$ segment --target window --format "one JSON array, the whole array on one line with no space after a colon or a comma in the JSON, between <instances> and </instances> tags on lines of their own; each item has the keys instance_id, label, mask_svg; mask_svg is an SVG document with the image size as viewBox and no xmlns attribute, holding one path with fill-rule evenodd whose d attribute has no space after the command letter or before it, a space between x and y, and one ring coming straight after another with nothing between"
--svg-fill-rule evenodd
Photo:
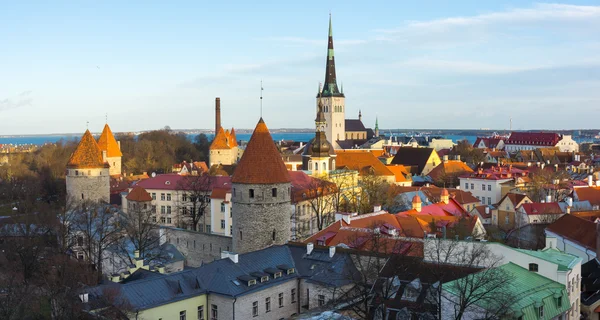
<instances>
[{"instance_id":1,"label":"window","mask_svg":"<svg viewBox=\"0 0 600 320\"><path fill-rule=\"evenodd\" d=\"M172 222L172 221L171 217L167 217L166 222L167 220L167 224L171 224Z\"/></svg>"},{"instance_id":2,"label":"window","mask_svg":"<svg viewBox=\"0 0 600 320\"><path fill-rule=\"evenodd\" d=\"M274 279L278 278L282 276L282 272L276 272L274 275Z\"/></svg>"},{"instance_id":3,"label":"window","mask_svg":"<svg viewBox=\"0 0 600 320\"><path fill-rule=\"evenodd\" d=\"M291 290L291 302L294 303L296 302L296 290L297 289L293 288Z\"/></svg>"},{"instance_id":4,"label":"window","mask_svg":"<svg viewBox=\"0 0 600 320\"><path fill-rule=\"evenodd\" d=\"M78 236L77 239L77 245L80 247L82 247L84 242L84 238L82 236Z\"/></svg>"},{"instance_id":5,"label":"window","mask_svg":"<svg viewBox=\"0 0 600 320\"><path fill-rule=\"evenodd\" d=\"M272 233L272 240L275 241L276 237L276 233L275 229Z\"/></svg>"},{"instance_id":6,"label":"window","mask_svg":"<svg viewBox=\"0 0 600 320\"><path fill-rule=\"evenodd\" d=\"M283 307L283 293L279 293L278 298L279 302L279 306L280 308Z\"/></svg>"},{"instance_id":7,"label":"window","mask_svg":"<svg viewBox=\"0 0 600 320\"><path fill-rule=\"evenodd\" d=\"M213 304L212 306L211 304L211 320L217 320L218 318L218 311L217 306Z\"/></svg>"},{"instance_id":8,"label":"window","mask_svg":"<svg viewBox=\"0 0 600 320\"><path fill-rule=\"evenodd\" d=\"M485 191L485 184L482 184L482 190Z\"/></svg>"},{"instance_id":9,"label":"window","mask_svg":"<svg viewBox=\"0 0 600 320\"><path fill-rule=\"evenodd\" d=\"M261 282L265 282L269 280L269 277L267 276L262 276L261 278Z\"/></svg>"},{"instance_id":10,"label":"window","mask_svg":"<svg viewBox=\"0 0 600 320\"><path fill-rule=\"evenodd\" d=\"M474 190L474 183L471 183L471 189Z\"/></svg>"},{"instance_id":11,"label":"window","mask_svg":"<svg viewBox=\"0 0 600 320\"><path fill-rule=\"evenodd\" d=\"M491 185L488 185L488 191L491 191Z\"/></svg>"},{"instance_id":12,"label":"window","mask_svg":"<svg viewBox=\"0 0 600 320\"><path fill-rule=\"evenodd\" d=\"M277 197L277 188L272 188L272 197Z\"/></svg>"},{"instance_id":13,"label":"window","mask_svg":"<svg viewBox=\"0 0 600 320\"><path fill-rule=\"evenodd\" d=\"M185 194L182 194L182 201L187 202L187 194L183 193Z\"/></svg>"},{"instance_id":14,"label":"window","mask_svg":"<svg viewBox=\"0 0 600 320\"><path fill-rule=\"evenodd\" d=\"M545 317L544 316L544 309L543 305L539 307L538 308L538 316L541 318Z\"/></svg>"},{"instance_id":15,"label":"window","mask_svg":"<svg viewBox=\"0 0 600 320\"><path fill-rule=\"evenodd\" d=\"M225 203L221 203L221 212L224 213L225 211Z\"/></svg>"},{"instance_id":16,"label":"window","mask_svg":"<svg viewBox=\"0 0 600 320\"><path fill-rule=\"evenodd\" d=\"M221 229L225 229L225 220L221 220Z\"/></svg>"},{"instance_id":17,"label":"window","mask_svg":"<svg viewBox=\"0 0 600 320\"><path fill-rule=\"evenodd\" d=\"M241 241L243 239L242 235L242 231L240 230L239 234L240 238Z\"/></svg>"},{"instance_id":18,"label":"window","mask_svg":"<svg viewBox=\"0 0 600 320\"><path fill-rule=\"evenodd\" d=\"M166 218L165 217L161 217L161 223L165 224L166 220Z\"/></svg>"},{"instance_id":19,"label":"window","mask_svg":"<svg viewBox=\"0 0 600 320\"><path fill-rule=\"evenodd\" d=\"M251 280L248 281L248 286L256 285L256 280L253 279Z\"/></svg>"},{"instance_id":20,"label":"window","mask_svg":"<svg viewBox=\"0 0 600 320\"><path fill-rule=\"evenodd\" d=\"M253 317L257 317L258 315L258 301L254 301L252 307L252 313Z\"/></svg>"},{"instance_id":21,"label":"window","mask_svg":"<svg viewBox=\"0 0 600 320\"><path fill-rule=\"evenodd\" d=\"M206 232L211 232L211 226L212 225L208 224L206 226Z\"/></svg>"},{"instance_id":22,"label":"window","mask_svg":"<svg viewBox=\"0 0 600 320\"><path fill-rule=\"evenodd\" d=\"M197 311L198 320L204 320L204 307L202 306L198 306Z\"/></svg>"},{"instance_id":23,"label":"window","mask_svg":"<svg viewBox=\"0 0 600 320\"><path fill-rule=\"evenodd\" d=\"M166 212L166 207L165 206L161 206L161 214L165 214Z\"/></svg>"},{"instance_id":24,"label":"window","mask_svg":"<svg viewBox=\"0 0 600 320\"><path fill-rule=\"evenodd\" d=\"M154 216L153 215L152 220L155 224L157 222L157 218L158 217Z\"/></svg>"},{"instance_id":25,"label":"window","mask_svg":"<svg viewBox=\"0 0 600 320\"><path fill-rule=\"evenodd\" d=\"M171 193L168 193L167 196L167 201L171 201Z\"/></svg>"},{"instance_id":26,"label":"window","mask_svg":"<svg viewBox=\"0 0 600 320\"><path fill-rule=\"evenodd\" d=\"M557 308L562 308L562 297L558 297L556 300Z\"/></svg>"},{"instance_id":27,"label":"window","mask_svg":"<svg viewBox=\"0 0 600 320\"><path fill-rule=\"evenodd\" d=\"M509 223L509 217L507 214L505 217L505 224L508 225Z\"/></svg>"},{"instance_id":28,"label":"window","mask_svg":"<svg viewBox=\"0 0 600 320\"><path fill-rule=\"evenodd\" d=\"M167 206L166 210L167 208L167 214L171 214L172 210L171 212L171 206Z\"/></svg>"},{"instance_id":29,"label":"window","mask_svg":"<svg viewBox=\"0 0 600 320\"><path fill-rule=\"evenodd\" d=\"M165 199L165 193L161 193L161 200L164 201Z\"/></svg>"},{"instance_id":30,"label":"window","mask_svg":"<svg viewBox=\"0 0 600 320\"><path fill-rule=\"evenodd\" d=\"M535 263L530 263L529 266L529 271L538 272L538 265Z\"/></svg>"},{"instance_id":31,"label":"window","mask_svg":"<svg viewBox=\"0 0 600 320\"><path fill-rule=\"evenodd\" d=\"M295 273L295 269L293 268L289 268L291 269L287 269L287 273L288 275L291 274Z\"/></svg>"},{"instance_id":32,"label":"window","mask_svg":"<svg viewBox=\"0 0 600 320\"><path fill-rule=\"evenodd\" d=\"M465 183L465 189L467 190L470 188L468 186L470 185L467 183Z\"/></svg>"},{"instance_id":33,"label":"window","mask_svg":"<svg viewBox=\"0 0 600 320\"><path fill-rule=\"evenodd\" d=\"M491 205L491 197L486 198L488 199L488 205Z\"/></svg>"},{"instance_id":34,"label":"window","mask_svg":"<svg viewBox=\"0 0 600 320\"><path fill-rule=\"evenodd\" d=\"M186 320L186 311L184 310L185 311L180 311L179 316L179 320Z\"/></svg>"},{"instance_id":35,"label":"window","mask_svg":"<svg viewBox=\"0 0 600 320\"><path fill-rule=\"evenodd\" d=\"M79 174L78 170L75 170L75 175L78 176Z\"/></svg>"},{"instance_id":36,"label":"window","mask_svg":"<svg viewBox=\"0 0 600 320\"><path fill-rule=\"evenodd\" d=\"M157 209L155 205L152 205L151 207L151 211L152 213L156 213L157 211Z\"/></svg>"},{"instance_id":37,"label":"window","mask_svg":"<svg viewBox=\"0 0 600 320\"><path fill-rule=\"evenodd\" d=\"M318 306L322 306L325 305L325 296L323 295L318 295Z\"/></svg>"},{"instance_id":38,"label":"window","mask_svg":"<svg viewBox=\"0 0 600 320\"><path fill-rule=\"evenodd\" d=\"M268 298L265 298L265 310L266 312L270 312L271 310L270 297L266 297Z\"/></svg>"},{"instance_id":39,"label":"window","mask_svg":"<svg viewBox=\"0 0 600 320\"><path fill-rule=\"evenodd\" d=\"M249 189L249 196L250 198L254 198L255 192L254 194L254 189Z\"/></svg>"}]
</instances>

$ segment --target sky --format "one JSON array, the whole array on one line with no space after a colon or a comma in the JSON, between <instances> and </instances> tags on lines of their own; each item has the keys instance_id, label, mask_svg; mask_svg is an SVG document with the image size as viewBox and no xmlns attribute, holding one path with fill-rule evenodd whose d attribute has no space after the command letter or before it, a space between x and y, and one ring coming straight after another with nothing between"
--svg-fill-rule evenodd
<instances>
[{"instance_id":1,"label":"sky","mask_svg":"<svg viewBox=\"0 0 600 320\"><path fill-rule=\"evenodd\" d=\"M221 97L222 123L225 127L253 128L260 117L260 87L263 80L263 116L269 128L310 128L314 126L315 99L319 83L324 80L329 12L332 16L337 78L346 96L346 118L356 118L361 109L365 126L373 127L377 116L381 128L508 129L511 117L514 129L600 129L600 1L565 1L556 4L524 1L384 1L100 1L57 1L0 1L0 135L84 132L88 125L91 131L101 131L106 119L115 132L158 129L167 125L175 129L209 129L214 127L214 97Z\"/></svg>"}]
</instances>

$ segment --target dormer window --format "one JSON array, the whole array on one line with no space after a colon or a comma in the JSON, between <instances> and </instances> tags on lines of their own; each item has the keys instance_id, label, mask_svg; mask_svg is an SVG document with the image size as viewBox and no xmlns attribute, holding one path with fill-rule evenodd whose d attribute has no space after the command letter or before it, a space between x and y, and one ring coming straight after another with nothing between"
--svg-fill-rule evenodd
<instances>
[{"instance_id":1,"label":"dormer window","mask_svg":"<svg viewBox=\"0 0 600 320\"><path fill-rule=\"evenodd\" d=\"M291 268L287 270L287 274L289 274L287 275L295 273L295 269L293 268Z\"/></svg>"},{"instance_id":2,"label":"dormer window","mask_svg":"<svg viewBox=\"0 0 600 320\"><path fill-rule=\"evenodd\" d=\"M538 264L534 263L530 263L529 266L529 271L536 272L538 272Z\"/></svg>"},{"instance_id":3,"label":"dormer window","mask_svg":"<svg viewBox=\"0 0 600 320\"><path fill-rule=\"evenodd\" d=\"M281 277L282 277L282 272L278 272L274 274L274 279Z\"/></svg>"},{"instance_id":4,"label":"dormer window","mask_svg":"<svg viewBox=\"0 0 600 320\"><path fill-rule=\"evenodd\" d=\"M261 278L261 282L265 282L269 280L269 277L268 276L264 276L262 277Z\"/></svg>"},{"instance_id":5,"label":"dormer window","mask_svg":"<svg viewBox=\"0 0 600 320\"><path fill-rule=\"evenodd\" d=\"M248 282L248 286L256 285L256 280L249 280Z\"/></svg>"}]
</instances>

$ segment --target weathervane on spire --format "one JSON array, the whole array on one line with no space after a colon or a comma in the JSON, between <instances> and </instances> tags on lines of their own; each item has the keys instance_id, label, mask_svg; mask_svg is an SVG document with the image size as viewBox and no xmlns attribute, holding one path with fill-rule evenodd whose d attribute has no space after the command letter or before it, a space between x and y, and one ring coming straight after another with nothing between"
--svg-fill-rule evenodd
<instances>
[{"instance_id":1,"label":"weathervane on spire","mask_svg":"<svg viewBox=\"0 0 600 320\"><path fill-rule=\"evenodd\" d=\"M108 119L108 113L106 113L105 116L105 121L106 125L108 122L107 117Z\"/></svg>"},{"instance_id":2,"label":"weathervane on spire","mask_svg":"<svg viewBox=\"0 0 600 320\"><path fill-rule=\"evenodd\" d=\"M262 107L263 95L263 89L264 91L262 80L261 78L260 99L260 116L262 119L262 111L263 105Z\"/></svg>"},{"instance_id":3,"label":"weathervane on spire","mask_svg":"<svg viewBox=\"0 0 600 320\"><path fill-rule=\"evenodd\" d=\"M89 128L89 121L86 121L86 130L90 129Z\"/></svg>"}]
</instances>

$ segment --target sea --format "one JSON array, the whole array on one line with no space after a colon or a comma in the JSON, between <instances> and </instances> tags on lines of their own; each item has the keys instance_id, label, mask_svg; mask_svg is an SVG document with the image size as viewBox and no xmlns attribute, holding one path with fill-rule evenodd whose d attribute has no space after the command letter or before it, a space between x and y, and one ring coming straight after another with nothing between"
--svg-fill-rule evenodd
<instances>
[{"instance_id":1,"label":"sea","mask_svg":"<svg viewBox=\"0 0 600 320\"><path fill-rule=\"evenodd\" d=\"M43 145L49 143L55 143L59 141L76 141L80 139L81 135L72 135L66 134L64 135L56 134L54 135L29 135L7 136L0 136L0 145L4 144L23 145ZM284 133L273 133L272 136L275 141L288 140L302 142L307 142L314 137L314 133L310 132L301 132L293 133L288 132ZM443 137L454 141L455 142L465 139L472 143L474 143L477 137L475 136L467 136L449 135ZM237 140L248 141L252 135L248 133L236 133ZM193 141L197 134L188 134L188 138ZM211 133L206 136L211 140L213 136Z\"/></svg>"}]
</instances>

